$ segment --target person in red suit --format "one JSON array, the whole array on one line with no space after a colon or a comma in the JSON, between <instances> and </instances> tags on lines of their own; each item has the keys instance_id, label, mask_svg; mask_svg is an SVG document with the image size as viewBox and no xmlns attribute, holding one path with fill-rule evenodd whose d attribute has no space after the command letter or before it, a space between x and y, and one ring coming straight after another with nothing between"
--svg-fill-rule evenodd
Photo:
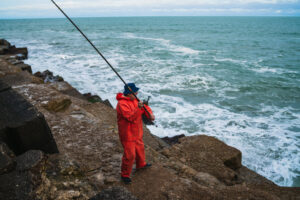
<instances>
[{"instance_id":1,"label":"person in red suit","mask_svg":"<svg viewBox=\"0 0 300 200\"><path fill-rule=\"evenodd\" d=\"M155 118L153 113L149 106L146 105L136 99L132 92L137 95L139 88L133 83L126 84L131 88L131 92L127 86L124 86L124 93L118 93L116 97L118 103L116 108L117 112L118 128L120 140L122 144L124 151L122 159L121 172L121 178L125 184L131 183L130 176L134 162L136 162L136 170L146 168L151 166L152 164L146 163L144 146L143 139L143 128L142 115L145 114L147 118L154 122ZM147 111L144 110L147 109Z\"/></svg>"}]
</instances>

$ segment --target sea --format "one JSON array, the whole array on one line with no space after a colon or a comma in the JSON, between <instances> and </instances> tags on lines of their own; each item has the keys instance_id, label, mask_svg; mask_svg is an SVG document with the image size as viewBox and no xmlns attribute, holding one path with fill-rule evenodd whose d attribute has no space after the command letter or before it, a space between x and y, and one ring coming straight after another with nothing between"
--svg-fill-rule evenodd
<instances>
[{"instance_id":1,"label":"sea","mask_svg":"<svg viewBox=\"0 0 300 200\"><path fill-rule=\"evenodd\" d=\"M160 137L173 136L183 133L187 136L204 134L215 137L242 151L242 161L244 165L281 186L300 186L300 17L103 17L101 18L73 18L74 21L114 67L127 83L134 82L140 89L138 96L142 99L150 97L150 104L156 117L155 126L148 126L152 133ZM114 107L117 103L115 94L123 91L123 84L110 68L65 17L57 19L32 19L0 20L0 38L4 38L18 47L29 47L29 59L25 62L32 66L33 72L42 71L48 69L61 76L82 93L91 92L109 100Z\"/></svg>"}]
</instances>

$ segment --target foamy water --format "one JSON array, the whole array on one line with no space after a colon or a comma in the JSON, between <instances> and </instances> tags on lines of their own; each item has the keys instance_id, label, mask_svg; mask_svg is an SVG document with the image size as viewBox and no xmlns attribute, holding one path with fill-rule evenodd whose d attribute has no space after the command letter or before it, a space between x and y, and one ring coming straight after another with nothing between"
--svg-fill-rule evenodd
<instances>
[{"instance_id":1,"label":"foamy water","mask_svg":"<svg viewBox=\"0 0 300 200\"><path fill-rule=\"evenodd\" d=\"M100 18L98 19L77 19L78 23L109 61L127 82L135 82L141 89L139 96L143 99L151 96L150 104L156 116L156 126L149 126L152 133L161 137L181 134L190 135L204 134L216 137L242 151L244 165L280 185L287 186L300 186L300 102L299 43L281 36L281 32L294 31L288 24L300 24L299 19L281 22L286 26L276 32L272 32L272 26L267 33L264 26L270 26L269 18L262 18L257 21L253 18L235 18L231 19L209 18L163 18L158 22L152 18ZM63 20L36 21L22 22L24 31L22 33L9 29L0 29L0 36L8 39L18 46L28 46L30 54L27 63L31 64L34 72L48 69L61 76L80 91L96 93L104 99L109 99L112 104L116 105L115 94L122 91L123 84L105 63L69 24ZM228 24L227 30L221 33L216 33L220 24ZM249 23L248 35L242 34L245 30L240 28L240 24ZM264 29L261 35L256 35L258 29ZM278 22L274 19L274 26L279 27ZM38 29L46 22L47 26ZM205 24L208 20L210 25Z\"/></svg>"}]
</instances>

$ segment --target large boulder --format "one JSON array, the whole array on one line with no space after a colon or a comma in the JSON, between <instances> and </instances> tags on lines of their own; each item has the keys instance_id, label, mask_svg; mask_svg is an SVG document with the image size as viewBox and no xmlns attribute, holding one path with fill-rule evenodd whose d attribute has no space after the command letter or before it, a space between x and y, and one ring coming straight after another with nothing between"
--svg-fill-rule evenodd
<instances>
[{"instance_id":1,"label":"large boulder","mask_svg":"<svg viewBox=\"0 0 300 200\"><path fill-rule=\"evenodd\" d=\"M235 185L238 181L238 173L235 171L241 167L241 152L234 148L227 145L221 141L213 137L202 135L197 136L185 137L179 139L179 144L174 144L171 148L167 149L162 152L165 155L170 158L174 158L197 171L206 173L210 174L215 177L219 180L227 185ZM180 170L180 166L178 171L183 171L185 170Z\"/></svg>"},{"instance_id":2,"label":"large boulder","mask_svg":"<svg viewBox=\"0 0 300 200\"><path fill-rule=\"evenodd\" d=\"M26 101L23 97L13 90L6 84L0 80L0 108L1 112L0 119L0 141L4 141L14 152L14 153L18 155L28 150L33 149L41 150L47 153L58 153L58 150L50 129L42 113L38 112L30 103Z\"/></svg>"}]
</instances>

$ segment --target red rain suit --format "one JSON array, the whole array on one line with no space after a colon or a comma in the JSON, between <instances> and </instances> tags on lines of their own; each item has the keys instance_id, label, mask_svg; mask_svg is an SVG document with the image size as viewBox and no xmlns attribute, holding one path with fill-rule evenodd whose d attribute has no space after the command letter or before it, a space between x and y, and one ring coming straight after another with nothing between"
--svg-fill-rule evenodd
<instances>
[{"instance_id":1,"label":"red rain suit","mask_svg":"<svg viewBox=\"0 0 300 200\"><path fill-rule=\"evenodd\" d=\"M136 161L136 169L146 166L145 155L143 139L143 129L142 114L145 114L149 119L148 113L142 108L138 108L138 102L136 99L132 100L128 97L124 96L123 93L118 93L116 97L118 103L116 108L117 112L118 126L120 140L124 149L124 153L122 158L121 175L123 177L130 177L134 161ZM152 110L146 105L144 105L148 112L152 114Z\"/></svg>"}]
</instances>

